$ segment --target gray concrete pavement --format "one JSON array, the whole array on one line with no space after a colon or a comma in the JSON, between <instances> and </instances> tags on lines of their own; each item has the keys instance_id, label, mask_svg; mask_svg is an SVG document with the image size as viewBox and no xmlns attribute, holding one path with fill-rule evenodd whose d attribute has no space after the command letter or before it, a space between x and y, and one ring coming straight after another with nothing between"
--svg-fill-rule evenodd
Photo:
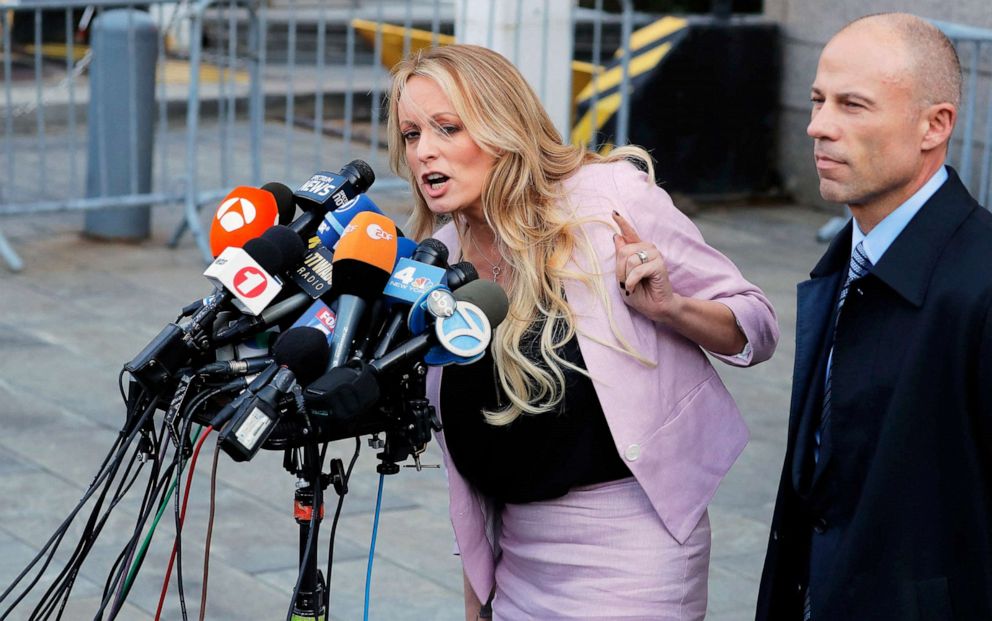
<instances>
[{"instance_id":1,"label":"gray concrete pavement","mask_svg":"<svg viewBox=\"0 0 992 621\"><path fill-rule=\"evenodd\" d=\"M25 271L15 275L0 269L0 588L7 585L79 498L114 439L125 412L117 388L118 371L188 302L209 292L199 257L188 236L175 251L164 246L179 218L178 208L154 208L154 238L141 244L104 244L81 238L82 214L3 219L0 224L25 261ZM752 432L752 441L720 489L709 511L714 529L708 619L723 621L751 619L785 439L795 323L794 289L823 250L813 239L822 214L797 206L727 205L703 207L694 218L709 242L735 260L745 275L767 291L779 314L783 335L776 357L757 368L741 370L718 364L719 370L741 406ZM237 464L221 455L207 617L211 619L283 619L296 575L297 528L291 516L294 479L281 468L281 454L264 452L248 464ZM404 471L386 479L371 591L373 619L460 619L462 580L458 560L450 554L452 535L447 517L445 482L441 470ZM337 621L361 618L367 556L377 482L374 453L364 443L337 534L330 614ZM107 571L129 532L140 491L118 508L86 566L66 618L88 618L96 609ZM197 615L211 452L207 447L200 458L184 534L184 575L191 616ZM147 619L153 616L171 543L172 523L165 519L121 618ZM371 197L400 219L410 201L403 192L378 193L373 186ZM332 444L328 454L348 460L354 443L346 440ZM175 592L168 599L166 619L180 616ZM436 447L432 444L425 462L438 463ZM328 528L322 530L321 557L325 559ZM26 618L31 607L24 607L11 618ZM69 537L70 548L79 532L77 527Z\"/></svg>"}]
</instances>

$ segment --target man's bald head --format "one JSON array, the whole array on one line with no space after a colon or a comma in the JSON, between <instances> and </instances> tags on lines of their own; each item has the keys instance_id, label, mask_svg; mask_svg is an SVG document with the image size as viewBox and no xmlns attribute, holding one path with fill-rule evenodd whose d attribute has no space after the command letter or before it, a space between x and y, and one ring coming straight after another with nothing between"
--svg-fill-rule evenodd
<instances>
[{"instance_id":1,"label":"man's bald head","mask_svg":"<svg viewBox=\"0 0 992 621\"><path fill-rule=\"evenodd\" d=\"M865 16L854 20L838 32L835 38L855 30L864 30L892 36L899 42L905 55L908 70L916 84L920 103L927 106L939 103L951 103L956 109L960 105L962 82L960 61L952 43L941 30L928 21L909 13L881 13Z\"/></svg>"}]
</instances>

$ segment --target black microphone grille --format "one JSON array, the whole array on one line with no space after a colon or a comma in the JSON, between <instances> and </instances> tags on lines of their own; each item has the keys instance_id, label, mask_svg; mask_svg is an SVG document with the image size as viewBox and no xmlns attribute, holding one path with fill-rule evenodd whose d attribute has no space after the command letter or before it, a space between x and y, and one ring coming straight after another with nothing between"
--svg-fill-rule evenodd
<instances>
[{"instance_id":1,"label":"black microphone grille","mask_svg":"<svg viewBox=\"0 0 992 621\"><path fill-rule=\"evenodd\" d=\"M348 163L341 169L340 174L346 177L359 193L364 193L374 182L376 177L373 170L369 164L362 160L357 159Z\"/></svg>"},{"instance_id":2,"label":"black microphone grille","mask_svg":"<svg viewBox=\"0 0 992 621\"><path fill-rule=\"evenodd\" d=\"M285 225L291 223L295 217L296 207L292 190L284 184L277 182L269 182L262 186L261 189L270 192L275 198L279 214L279 224Z\"/></svg>"},{"instance_id":3,"label":"black microphone grille","mask_svg":"<svg viewBox=\"0 0 992 621\"><path fill-rule=\"evenodd\" d=\"M446 272L446 285L453 291L468 283L479 279L478 271L472 263L467 261L464 261L451 265Z\"/></svg>"},{"instance_id":4,"label":"black microphone grille","mask_svg":"<svg viewBox=\"0 0 992 621\"><path fill-rule=\"evenodd\" d=\"M306 244L297 233L287 226L279 225L274 225L263 232L261 238L269 241L275 245L280 251L283 257L280 272L291 269L301 261L306 249Z\"/></svg>"},{"instance_id":5,"label":"black microphone grille","mask_svg":"<svg viewBox=\"0 0 992 621\"><path fill-rule=\"evenodd\" d=\"M474 304L480 308L489 320L492 328L496 328L504 319L508 311L509 302L505 292L497 283L479 279L465 284L452 293L457 300Z\"/></svg>"},{"instance_id":6,"label":"black microphone grille","mask_svg":"<svg viewBox=\"0 0 992 621\"><path fill-rule=\"evenodd\" d=\"M449 251L444 243L434 238L426 238L419 243L411 258L416 261L427 264L442 267L446 267L449 256Z\"/></svg>"},{"instance_id":7,"label":"black microphone grille","mask_svg":"<svg viewBox=\"0 0 992 621\"><path fill-rule=\"evenodd\" d=\"M262 237L258 237L248 240L243 247L244 251L269 274L276 274L281 271L284 260L283 254L278 246L271 241Z\"/></svg>"},{"instance_id":8,"label":"black microphone grille","mask_svg":"<svg viewBox=\"0 0 992 621\"><path fill-rule=\"evenodd\" d=\"M315 328L302 326L291 329L281 335L274 346L273 355L276 363L289 369L294 375L298 383L303 386L308 385L324 373L329 359L329 349L325 333Z\"/></svg>"}]
</instances>

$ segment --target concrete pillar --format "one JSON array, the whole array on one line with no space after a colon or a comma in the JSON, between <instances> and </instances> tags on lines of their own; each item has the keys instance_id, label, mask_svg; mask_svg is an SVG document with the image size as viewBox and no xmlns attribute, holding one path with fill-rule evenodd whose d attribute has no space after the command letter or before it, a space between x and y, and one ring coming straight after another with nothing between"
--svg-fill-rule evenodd
<instances>
[{"instance_id":1,"label":"concrete pillar","mask_svg":"<svg viewBox=\"0 0 992 621\"><path fill-rule=\"evenodd\" d=\"M555 125L566 141L570 133L569 121L571 106L571 64L573 52L573 33L571 17L573 0L456 0L455 36L458 42L482 45L501 53L516 65L541 99Z\"/></svg>"},{"instance_id":2,"label":"concrete pillar","mask_svg":"<svg viewBox=\"0 0 992 621\"><path fill-rule=\"evenodd\" d=\"M149 193L151 189L155 107L155 76L158 48L158 29L147 12L125 9L107 11L94 21L91 38L93 58L90 67L90 98L88 112L88 151L86 197L117 196ZM110 208L86 211L84 233L99 238L134 240L147 238L150 233L150 207Z\"/></svg>"}]
</instances>

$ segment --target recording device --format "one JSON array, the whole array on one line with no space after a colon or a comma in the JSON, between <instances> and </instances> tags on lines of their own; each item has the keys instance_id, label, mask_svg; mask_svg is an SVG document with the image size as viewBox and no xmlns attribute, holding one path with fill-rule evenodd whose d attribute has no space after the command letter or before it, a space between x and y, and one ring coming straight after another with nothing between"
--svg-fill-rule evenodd
<instances>
[{"instance_id":1,"label":"recording device","mask_svg":"<svg viewBox=\"0 0 992 621\"><path fill-rule=\"evenodd\" d=\"M375 213L382 214L382 212L366 194L359 194L340 207L328 212L319 225L316 231L316 235L325 247L334 250L346 227L357 214L370 211Z\"/></svg>"},{"instance_id":2,"label":"recording device","mask_svg":"<svg viewBox=\"0 0 992 621\"><path fill-rule=\"evenodd\" d=\"M243 248L229 247L203 273L216 287L212 295L192 304L200 307L183 326L171 322L124 368L138 380L149 387L162 385L181 368L197 358L209 353L214 343L212 333L214 321L225 304L231 302L242 312L256 316L263 311L282 288L282 282L273 276L283 273L287 267L299 261L305 246L295 233L286 226L276 225L270 227L259 237L246 241Z\"/></svg>"},{"instance_id":3,"label":"recording device","mask_svg":"<svg viewBox=\"0 0 992 621\"><path fill-rule=\"evenodd\" d=\"M370 166L362 160L354 160L342 168L338 174L325 171L314 173L294 194L295 202L305 212L290 225L303 240L312 237L328 212L344 206L352 199L366 191L374 182L375 176Z\"/></svg>"},{"instance_id":4,"label":"recording device","mask_svg":"<svg viewBox=\"0 0 992 621\"><path fill-rule=\"evenodd\" d=\"M278 219L278 224L283 225L289 225L295 219L296 211L296 206L292 190L284 184L279 182L269 182L260 187L261 189L270 192L273 196L276 202L279 214Z\"/></svg>"},{"instance_id":5,"label":"recording device","mask_svg":"<svg viewBox=\"0 0 992 621\"><path fill-rule=\"evenodd\" d=\"M441 283L446 277L445 267L449 252L447 248L440 240L429 238L419 243L409 259L403 258L398 260L382 294L393 303L373 355L374 359L380 357L391 348L403 329L409 306L415 302L428 290Z\"/></svg>"},{"instance_id":6,"label":"recording device","mask_svg":"<svg viewBox=\"0 0 992 621\"><path fill-rule=\"evenodd\" d=\"M330 347L337 323L336 314L332 307L318 299L314 301L300 317L293 324L290 329L301 327L305 327L316 328L325 334Z\"/></svg>"},{"instance_id":7,"label":"recording device","mask_svg":"<svg viewBox=\"0 0 992 621\"><path fill-rule=\"evenodd\" d=\"M328 349L324 333L314 328L300 327L288 331L276 342L272 366L276 368L270 379L259 389L245 392L248 396L239 400L240 404L219 436L220 447L236 461L248 461L254 456L271 433L276 423L282 416L280 401L300 384L310 384L327 365Z\"/></svg>"},{"instance_id":8,"label":"recording device","mask_svg":"<svg viewBox=\"0 0 992 621\"><path fill-rule=\"evenodd\" d=\"M215 345L224 345L269 327L292 315L312 302L311 298L307 293L299 292L269 306L256 316L243 316L223 326L216 328L213 340Z\"/></svg>"},{"instance_id":9,"label":"recording device","mask_svg":"<svg viewBox=\"0 0 992 621\"><path fill-rule=\"evenodd\" d=\"M380 296L396 261L397 241L395 225L388 217L371 212L362 212L352 219L340 240L334 256L334 278L331 293L336 294L337 310L337 320L331 348L330 367L341 366L348 357L360 323L369 303Z\"/></svg>"},{"instance_id":10,"label":"recording device","mask_svg":"<svg viewBox=\"0 0 992 621\"><path fill-rule=\"evenodd\" d=\"M476 269L472 263L467 261L463 261L455 264L450 265L446 271L442 284L446 285L450 290L455 291L463 285L478 279L479 275Z\"/></svg>"},{"instance_id":11,"label":"recording device","mask_svg":"<svg viewBox=\"0 0 992 621\"><path fill-rule=\"evenodd\" d=\"M278 247L268 240L258 238L245 242L245 248L229 248L224 252L235 251L243 276L238 276L238 272L227 272L224 279L216 281L221 285L183 326L171 322L133 359L124 368L140 382L149 388L159 386L175 375L178 370L198 357L206 355L210 350L212 325L222 305L233 297L232 290L225 287L222 281L227 280L233 290L252 284L248 281L249 274L268 279L268 274L280 268L283 257ZM248 289L248 294L254 293L255 289ZM264 286L270 286L267 279ZM260 285L254 285L261 291Z\"/></svg>"},{"instance_id":12,"label":"recording device","mask_svg":"<svg viewBox=\"0 0 992 621\"><path fill-rule=\"evenodd\" d=\"M368 364L354 361L347 367L333 368L306 388L303 393L305 404L317 414L323 414L343 424L366 412L378 402L382 394L382 377L405 369L435 346L440 346L451 355L450 363L467 363L477 359L490 343L493 329L501 323L509 309L505 292L497 284L478 279L463 286L447 301L440 302L434 306L439 315L430 327ZM439 288L432 291L438 300L443 298L445 289Z\"/></svg>"},{"instance_id":13,"label":"recording device","mask_svg":"<svg viewBox=\"0 0 992 621\"><path fill-rule=\"evenodd\" d=\"M291 192L287 195L288 188L282 184L268 183L260 189L248 186L238 186L231 191L219 206L212 221L209 236L212 255L217 258L225 249L233 247L240 248L249 240L260 236L265 230L274 225L291 221L295 211Z\"/></svg>"}]
</instances>

